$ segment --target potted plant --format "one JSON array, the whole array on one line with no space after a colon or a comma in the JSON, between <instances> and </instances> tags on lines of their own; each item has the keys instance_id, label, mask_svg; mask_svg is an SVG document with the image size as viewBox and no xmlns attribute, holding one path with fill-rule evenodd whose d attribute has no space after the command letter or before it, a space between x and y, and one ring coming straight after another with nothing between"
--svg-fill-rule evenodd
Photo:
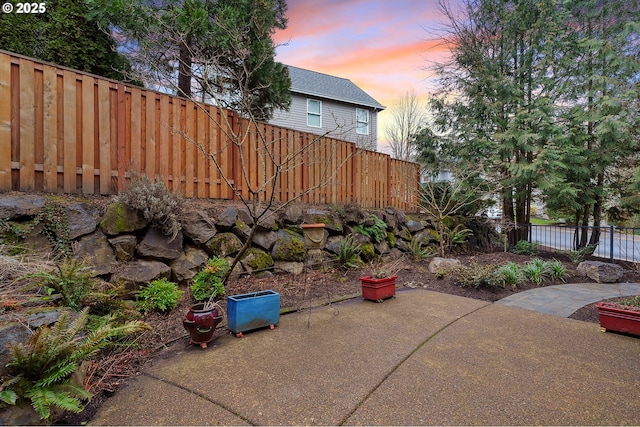
<instances>
[{"instance_id":1,"label":"potted plant","mask_svg":"<svg viewBox=\"0 0 640 427\"><path fill-rule=\"evenodd\" d=\"M625 333L637 336L640 336L640 297L634 297L626 300L621 303L611 302L600 302L596 305L599 315L601 329L603 332L610 331Z\"/></svg>"},{"instance_id":2,"label":"potted plant","mask_svg":"<svg viewBox=\"0 0 640 427\"><path fill-rule=\"evenodd\" d=\"M213 339L213 335L217 326L223 320L223 314L222 307L215 301L225 295L225 289L222 278L230 268L228 262L222 258L214 257L209 259L205 267L199 272L194 277L191 287L192 296L198 302L191 306L183 323L184 328L189 332L190 338L190 344L198 344L203 348L207 348L207 343Z\"/></svg>"},{"instance_id":3,"label":"potted plant","mask_svg":"<svg viewBox=\"0 0 640 427\"><path fill-rule=\"evenodd\" d=\"M364 276L360 278L362 291L362 295L363 299L370 300L378 302L382 302L386 299L395 297L397 273L402 267L402 258L390 263L383 265L379 265L373 268L371 274Z\"/></svg>"},{"instance_id":4,"label":"potted plant","mask_svg":"<svg viewBox=\"0 0 640 427\"><path fill-rule=\"evenodd\" d=\"M272 290L266 290L264 291L254 292L229 296L227 298L228 329L238 337L242 337L244 332L269 326L272 330L279 321L280 311L280 294Z\"/></svg>"}]
</instances>

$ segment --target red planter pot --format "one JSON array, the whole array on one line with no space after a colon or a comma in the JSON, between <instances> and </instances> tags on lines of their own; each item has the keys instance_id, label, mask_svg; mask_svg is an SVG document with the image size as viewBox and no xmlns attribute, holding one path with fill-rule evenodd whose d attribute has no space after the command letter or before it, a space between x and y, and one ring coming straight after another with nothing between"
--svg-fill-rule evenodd
<instances>
[{"instance_id":1,"label":"red planter pot","mask_svg":"<svg viewBox=\"0 0 640 427\"><path fill-rule=\"evenodd\" d=\"M360 277L362 288L362 297L365 299L380 302L388 298L394 297L396 292L396 283L397 275L380 279L376 279L371 276Z\"/></svg>"},{"instance_id":2,"label":"red planter pot","mask_svg":"<svg viewBox=\"0 0 640 427\"><path fill-rule=\"evenodd\" d=\"M183 327L187 330L190 335L190 344L194 344L199 345L203 348L207 348L207 343L212 340L216 327L222 320L222 315L215 307L213 308L205 309L205 303L198 303L190 307L185 320L183 320Z\"/></svg>"},{"instance_id":3,"label":"red planter pot","mask_svg":"<svg viewBox=\"0 0 640 427\"><path fill-rule=\"evenodd\" d=\"M601 302L596 305L599 315L601 330L604 332L608 330L611 331L620 332L640 336L640 309L634 309L615 303Z\"/></svg>"}]
</instances>

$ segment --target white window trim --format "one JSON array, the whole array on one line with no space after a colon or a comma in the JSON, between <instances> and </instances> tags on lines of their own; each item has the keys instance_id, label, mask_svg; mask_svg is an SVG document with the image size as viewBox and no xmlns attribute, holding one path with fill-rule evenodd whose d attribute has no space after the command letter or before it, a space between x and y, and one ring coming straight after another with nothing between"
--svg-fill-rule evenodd
<instances>
[{"instance_id":1,"label":"white window trim","mask_svg":"<svg viewBox=\"0 0 640 427\"><path fill-rule=\"evenodd\" d=\"M358 108L356 108L356 133L362 135L369 135L370 133L370 114L369 110ZM366 128L362 129L359 125L358 116L359 111L363 111L366 112Z\"/></svg>"},{"instance_id":2,"label":"white window trim","mask_svg":"<svg viewBox=\"0 0 640 427\"><path fill-rule=\"evenodd\" d=\"M321 128L322 126L322 101L313 99L307 99L307 126L317 128ZM311 101L319 103L319 113L309 111L309 105ZM309 116L311 115L318 116L320 124L318 126L310 124L309 121Z\"/></svg>"}]
</instances>

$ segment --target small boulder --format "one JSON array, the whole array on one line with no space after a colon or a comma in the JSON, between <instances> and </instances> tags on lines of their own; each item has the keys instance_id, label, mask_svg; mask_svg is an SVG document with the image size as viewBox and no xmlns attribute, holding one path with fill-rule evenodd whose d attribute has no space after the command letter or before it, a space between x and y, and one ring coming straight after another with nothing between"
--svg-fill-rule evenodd
<instances>
[{"instance_id":1,"label":"small boulder","mask_svg":"<svg viewBox=\"0 0 640 427\"><path fill-rule=\"evenodd\" d=\"M114 236L123 233L131 232L142 229L148 225L148 223L140 212L131 209L123 203L119 202L111 203L107 208L100 225L103 232L108 235Z\"/></svg>"},{"instance_id":2,"label":"small boulder","mask_svg":"<svg viewBox=\"0 0 640 427\"><path fill-rule=\"evenodd\" d=\"M73 240L81 236L92 233L96 229L97 225L95 209L92 209L87 203L75 203L66 207L66 210L69 221L69 238Z\"/></svg>"},{"instance_id":3,"label":"small boulder","mask_svg":"<svg viewBox=\"0 0 640 427\"><path fill-rule=\"evenodd\" d=\"M252 242L256 245L268 251L272 249L277 239L277 233L273 231L257 231L254 236Z\"/></svg>"},{"instance_id":4,"label":"small boulder","mask_svg":"<svg viewBox=\"0 0 640 427\"><path fill-rule=\"evenodd\" d=\"M276 271L281 271L290 274L297 275L301 274L304 270L304 263L302 262L278 261L275 261L274 267Z\"/></svg>"},{"instance_id":5,"label":"small boulder","mask_svg":"<svg viewBox=\"0 0 640 427\"><path fill-rule=\"evenodd\" d=\"M46 198L38 196L26 195L20 196L0 196L0 218L7 219L18 219L37 215L46 203Z\"/></svg>"},{"instance_id":6,"label":"small boulder","mask_svg":"<svg viewBox=\"0 0 640 427\"><path fill-rule=\"evenodd\" d=\"M305 250L303 237L290 230L285 229L279 231L277 240L272 250L271 255L274 260L287 261L297 261L299 262L304 260Z\"/></svg>"},{"instance_id":7,"label":"small boulder","mask_svg":"<svg viewBox=\"0 0 640 427\"><path fill-rule=\"evenodd\" d=\"M183 236L181 231L177 234L176 238L172 239L164 234L154 227L151 227L147 232L143 239L137 247L136 250L139 256L164 261L169 261L179 258L183 253Z\"/></svg>"},{"instance_id":8,"label":"small boulder","mask_svg":"<svg viewBox=\"0 0 640 427\"><path fill-rule=\"evenodd\" d=\"M577 268L577 273L579 276L588 277L599 283L616 283L623 277L623 268L616 264L599 261L582 261Z\"/></svg>"},{"instance_id":9,"label":"small boulder","mask_svg":"<svg viewBox=\"0 0 640 427\"><path fill-rule=\"evenodd\" d=\"M207 212L203 210L199 210L191 213L182 220L182 228L184 235L190 239L197 245L201 245L215 236L217 232L214 219L210 218Z\"/></svg>"},{"instance_id":10,"label":"small boulder","mask_svg":"<svg viewBox=\"0 0 640 427\"><path fill-rule=\"evenodd\" d=\"M172 261L169 265L172 271L172 279L181 284L190 280L202 269L207 262L209 257L205 251L188 245L184 253L178 258Z\"/></svg>"},{"instance_id":11,"label":"small boulder","mask_svg":"<svg viewBox=\"0 0 640 427\"><path fill-rule=\"evenodd\" d=\"M243 245L241 240L235 234L226 232L218 234L208 241L205 244L203 248L210 256L227 257L239 252Z\"/></svg>"},{"instance_id":12,"label":"small boulder","mask_svg":"<svg viewBox=\"0 0 640 427\"><path fill-rule=\"evenodd\" d=\"M131 235L122 235L114 237L108 240L115 252L116 258L118 261L122 261L124 262L132 260L135 254L135 249L137 244L137 240L135 236Z\"/></svg>"},{"instance_id":13,"label":"small boulder","mask_svg":"<svg viewBox=\"0 0 640 427\"><path fill-rule=\"evenodd\" d=\"M116 262L116 256L106 237L99 229L92 233L80 238L76 251L76 257L79 259L85 259L90 266L94 269L97 275L105 275L111 273L113 264Z\"/></svg>"},{"instance_id":14,"label":"small boulder","mask_svg":"<svg viewBox=\"0 0 640 427\"><path fill-rule=\"evenodd\" d=\"M229 207L222 212L217 218L216 225L219 230L225 231L229 231L233 228L235 224L238 219L238 209L233 207Z\"/></svg>"},{"instance_id":15,"label":"small boulder","mask_svg":"<svg viewBox=\"0 0 640 427\"><path fill-rule=\"evenodd\" d=\"M127 264L121 269L113 274L111 282L117 285L124 285L127 291L132 294L142 286L147 284L153 280L163 278L170 279L171 272L171 268L165 264L159 261L145 260L139 260Z\"/></svg>"}]
</instances>

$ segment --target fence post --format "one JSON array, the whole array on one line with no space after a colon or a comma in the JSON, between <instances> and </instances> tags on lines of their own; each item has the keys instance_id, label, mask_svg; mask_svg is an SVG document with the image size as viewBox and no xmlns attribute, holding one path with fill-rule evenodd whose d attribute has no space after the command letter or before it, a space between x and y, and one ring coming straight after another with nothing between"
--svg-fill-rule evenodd
<instances>
[{"instance_id":1,"label":"fence post","mask_svg":"<svg viewBox=\"0 0 640 427\"><path fill-rule=\"evenodd\" d=\"M613 255L614 247L614 231L615 227L614 225L610 225L610 263L613 263L614 261L614 253Z\"/></svg>"},{"instance_id":2,"label":"fence post","mask_svg":"<svg viewBox=\"0 0 640 427\"><path fill-rule=\"evenodd\" d=\"M528 225L528 241L531 245L532 241L532 229L533 227L531 221Z\"/></svg>"}]
</instances>

